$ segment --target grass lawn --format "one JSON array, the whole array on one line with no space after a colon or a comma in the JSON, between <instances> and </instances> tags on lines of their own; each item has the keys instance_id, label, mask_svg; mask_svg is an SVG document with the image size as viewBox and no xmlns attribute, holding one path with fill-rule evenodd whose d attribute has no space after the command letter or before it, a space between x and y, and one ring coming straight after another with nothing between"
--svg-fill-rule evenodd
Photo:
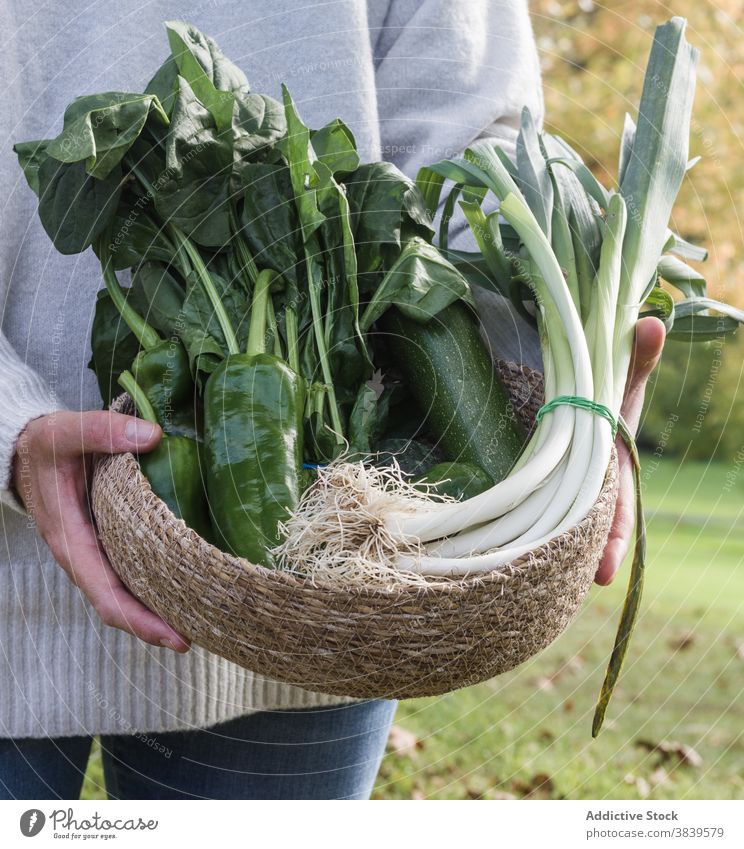
<instances>
[{"instance_id":1,"label":"grass lawn","mask_svg":"<svg viewBox=\"0 0 744 849\"><path fill-rule=\"evenodd\" d=\"M688 463L680 470L676 460L645 458L644 483L649 531L648 577L642 615L602 734L593 742L590 732L592 715L624 595L628 566L611 588L593 588L588 602L569 630L538 658L495 680L446 696L401 703L396 720L396 750L385 755L374 798L494 798L530 796L556 798L744 798L744 475L734 481L735 466ZM104 798L99 752L93 753L82 797Z\"/></svg>"},{"instance_id":2,"label":"grass lawn","mask_svg":"<svg viewBox=\"0 0 744 849\"><path fill-rule=\"evenodd\" d=\"M744 502L744 480L731 480L732 466L689 463L681 470L674 459L659 461L646 457L644 483L649 531L648 575L642 615L603 732L593 741L590 732L592 715L624 595L627 566L612 588L593 588L588 603L568 631L538 658L491 682L443 697L413 701L400 705L396 725L416 736L416 745L402 754L387 753L375 792L375 798L486 798L529 795L551 798L744 798ZM663 743L666 752L648 748ZM414 740L401 734L403 745Z\"/></svg>"}]
</instances>

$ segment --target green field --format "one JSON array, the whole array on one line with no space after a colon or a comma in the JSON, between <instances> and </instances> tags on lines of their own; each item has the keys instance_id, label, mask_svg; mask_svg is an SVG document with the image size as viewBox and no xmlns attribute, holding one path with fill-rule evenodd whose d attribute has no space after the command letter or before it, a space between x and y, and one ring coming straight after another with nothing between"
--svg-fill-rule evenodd
<instances>
[{"instance_id":1,"label":"green field","mask_svg":"<svg viewBox=\"0 0 744 849\"><path fill-rule=\"evenodd\" d=\"M611 588L593 588L587 605L567 632L542 655L513 672L485 684L442 697L402 703L396 719L398 745L411 743L407 751L387 753L375 791L375 798L498 798L527 796L557 798L744 798L744 467L688 463L680 470L677 460L645 459L644 484L649 531L648 579L642 616L602 734L593 742L590 732L592 714L623 598L628 565ZM96 751L91 761L83 798L103 798L100 758ZM661 745L666 751L649 751L648 747Z\"/></svg>"},{"instance_id":2,"label":"green field","mask_svg":"<svg viewBox=\"0 0 744 849\"><path fill-rule=\"evenodd\" d=\"M597 741L590 738L591 719L624 592L628 565L611 588L595 587L585 608L567 632L537 659L491 682L448 696L405 703L399 709L396 724L416 735L419 748L406 755L387 754L375 793L376 798L484 798L531 795L552 798L744 798L744 474L738 480L735 466L689 463L681 470L674 459L659 461L646 457L644 476L649 535L648 577L642 615L605 727ZM647 745L666 744L667 752L649 751Z\"/></svg>"}]
</instances>

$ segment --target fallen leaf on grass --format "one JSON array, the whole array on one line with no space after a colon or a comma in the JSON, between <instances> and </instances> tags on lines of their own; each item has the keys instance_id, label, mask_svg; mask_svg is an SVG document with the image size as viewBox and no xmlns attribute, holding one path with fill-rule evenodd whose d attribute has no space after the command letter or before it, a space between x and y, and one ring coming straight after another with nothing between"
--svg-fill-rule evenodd
<instances>
[{"instance_id":1,"label":"fallen leaf on grass","mask_svg":"<svg viewBox=\"0 0 744 849\"><path fill-rule=\"evenodd\" d=\"M516 800L517 796L511 793L503 791L493 791L492 796L492 800Z\"/></svg>"},{"instance_id":2,"label":"fallen leaf on grass","mask_svg":"<svg viewBox=\"0 0 744 849\"><path fill-rule=\"evenodd\" d=\"M639 797L646 798L650 792L650 787L648 782L642 777L638 777L628 773L624 778L624 782L629 785L635 787Z\"/></svg>"},{"instance_id":3,"label":"fallen leaf on grass","mask_svg":"<svg viewBox=\"0 0 744 849\"><path fill-rule=\"evenodd\" d=\"M683 651L689 649L694 643L696 638L694 632L690 631L685 631L674 637L669 640L669 647L676 651Z\"/></svg>"},{"instance_id":4,"label":"fallen leaf on grass","mask_svg":"<svg viewBox=\"0 0 744 849\"><path fill-rule=\"evenodd\" d=\"M473 774L464 782L465 798L477 800L485 798L490 789L490 782L487 776L482 774Z\"/></svg>"},{"instance_id":5,"label":"fallen leaf on grass","mask_svg":"<svg viewBox=\"0 0 744 849\"><path fill-rule=\"evenodd\" d=\"M541 728L537 736L539 741L549 743L555 740L555 734L547 728Z\"/></svg>"},{"instance_id":6,"label":"fallen leaf on grass","mask_svg":"<svg viewBox=\"0 0 744 849\"><path fill-rule=\"evenodd\" d=\"M552 779L546 773L538 773L533 776L527 781L520 779L515 780L513 784L514 788L523 798L538 799L549 799L554 798L554 785Z\"/></svg>"},{"instance_id":7,"label":"fallen leaf on grass","mask_svg":"<svg viewBox=\"0 0 744 849\"><path fill-rule=\"evenodd\" d=\"M395 754L404 757L410 757L415 756L416 752L424 747L424 743L412 732L394 724L390 729L387 744L387 748Z\"/></svg>"},{"instance_id":8,"label":"fallen leaf on grass","mask_svg":"<svg viewBox=\"0 0 744 849\"><path fill-rule=\"evenodd\" d=\"M586 665L580 655L575 655L561 662L559 666L549 676L542 676L532 679L539 690L550 690L567 674L578 672Z\"/></svg>"},{"instance_id":9,"label":"fallen leaf on grass","mask_svg":"<svg viewBox=\"0 0 744 849\"><path fill-rule=\"evenodd\" d=\"M665 783L669 778L667 771L662 767L658 767L649 777L649 781L652 787L656 787Z\"/></svg>"},{"instance_id":10,"label":"fallen leaf on grass","mask_svg":"<svg viewBox=\"0 0 744 849\"><path fill-rule=\"evenodd\" d=\"M659 755L659 763L665 763L671 760L676 760L680 763L695 768L701 767L703 763L703 759L695 749L685 744L674 741L662 741L657 743L647 740L638 740L635 745L648 751Z\"/></svg>"},{"instance_id":11,"label":"fallen leaf on grass","mask_svg":"<svg viewBox=\"0 0 744 849\"><path fill-rule=\"evenodd\" d=\"M585 665L585 662L581 656L577 654L568 659L566 663L567 668L573 671L579 671L583 669Z\"/></svg>"}]
</instances>

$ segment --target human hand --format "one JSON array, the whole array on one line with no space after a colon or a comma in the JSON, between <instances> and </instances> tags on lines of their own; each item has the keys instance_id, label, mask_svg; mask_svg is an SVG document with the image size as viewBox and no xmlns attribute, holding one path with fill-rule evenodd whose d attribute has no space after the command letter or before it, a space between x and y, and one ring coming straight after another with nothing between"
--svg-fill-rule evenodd
<instances>
[{"instance_id":1,"label":"human hand","mask_svg":"<svg viewBox=\"0 0 744 849\"><path fill-rule=\"evenodd\" d=\"M61 411L35 419L28 423L18 439L12 472L15 489L55 558L75 585L83 592L105 624L125 631L149 643L182 652L189 650L189 642L133 596L118 577L104 553L89 515L87 496L93 454L152 450L160 440L161 432L159 426L134 417L112 412L73 412Z\"/></svg>"},{"instance_id":2,"label":"human hand","mask_svg":"<svg viewBox=\"0 0 744 849\"><path fill-rule=\"evenodd\" d=\"M605 585L611 583L629 550L634 526L634 508L635 498L632 467L629 452L619 436L616 442L619 465L619 488L615 512L608 540L595 579L596 584ZM648 317L639 320L636 326L635 345L633 357L631 361L621 414L631 432L636 434L642 409L647 381L658 362L664 345L665 331L663 323L658 318Z\"/></svg>"}]
</instances>

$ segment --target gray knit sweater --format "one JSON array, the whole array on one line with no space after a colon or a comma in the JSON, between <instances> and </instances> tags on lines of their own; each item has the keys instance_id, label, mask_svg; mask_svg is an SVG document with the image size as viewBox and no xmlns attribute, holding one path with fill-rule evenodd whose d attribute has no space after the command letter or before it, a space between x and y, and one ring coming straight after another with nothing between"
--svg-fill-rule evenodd
<instances>
[{"instance_id":1,"label":"gray knit sweater","mask_svg":"<svg viewBox=\"0 0 744 849\"><path fill-rule=\"evenodd\" d=\"M307 123L317 126L339 115L354 129L363 159L390 159L413 177L421 164L458 153L479 136L498 137L513 146L521 108L526 102L541 121L542 103L537 56L525 0L334 0L309 4L300 0L149 0L134 4L125 0L67 1L5 0L0 5L0 26L5 42L0 57L0 137L0 303L3 332L0 339L0 513L4 544L0 552L0 736L12 737L147 732L203 727L256 710L308 707L343 701L263 679L196 647L183 656L147 645L127 634L101 625L88 602L67 578L8 489L16 438L29 420L57 409L88 410L102 406L93 375L86 367L95 293L102 283L93 254L65 257L56 253L37 219L35 198L26 185L11 149L15 141L54 136L60 130L64 108L75 95L104 90L142 90L168 49L162 21L183 18L217 39L226 54L245 70L254 90L279 96L280 81L286 81ZM481 312L497 343L526 329L496 300L485 300ZM502 349L509 357L526 358L518 345Z\"/></svg>"}]
</instances>

